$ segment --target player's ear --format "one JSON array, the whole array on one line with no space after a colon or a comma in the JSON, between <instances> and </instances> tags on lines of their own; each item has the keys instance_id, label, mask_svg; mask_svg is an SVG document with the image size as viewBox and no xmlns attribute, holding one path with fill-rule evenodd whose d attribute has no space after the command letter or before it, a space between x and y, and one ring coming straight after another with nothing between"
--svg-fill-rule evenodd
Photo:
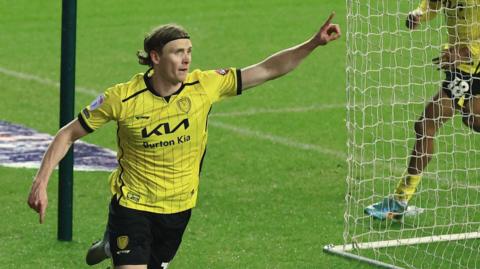
<instances>
[{"instance_id":1,"label":"player's ear","mask_svg":"<svg viewBox=\"0 0 480 269\"><path fill-rule=\"evenodd\" d=\"M149 52L150 59L151 59L153 64L159 64L160 62L160 56L158 52L154 50L153 50Z\"/></svg>"}]
</instances>

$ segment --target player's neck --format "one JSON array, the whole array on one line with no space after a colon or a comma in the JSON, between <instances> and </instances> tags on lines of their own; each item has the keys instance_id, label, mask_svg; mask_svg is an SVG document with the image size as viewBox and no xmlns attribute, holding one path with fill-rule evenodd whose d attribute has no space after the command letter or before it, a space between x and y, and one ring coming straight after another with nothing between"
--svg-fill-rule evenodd
<instances>
[{"instance_id":1,"label":"player's neck","mask_svg":"<svg viewBox=\"0 0 480 269\"><path fill-rule=\"evenodd\" d=\"M166 78L162 77L159 73L154 72L153 76L152 76L150 81L154 91L159 95L162 96L169 96L176 92L181 86L182 82L174 82L170 81Z\"/></svg>"}]
</instances>

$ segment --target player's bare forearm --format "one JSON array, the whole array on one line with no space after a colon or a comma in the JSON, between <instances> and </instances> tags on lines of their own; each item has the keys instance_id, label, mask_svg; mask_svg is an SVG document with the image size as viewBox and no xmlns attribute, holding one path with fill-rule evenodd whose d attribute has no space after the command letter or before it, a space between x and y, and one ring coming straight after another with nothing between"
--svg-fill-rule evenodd
<instances>
[{"instance_id":1,"label":"player's bare forearm","mask_svg":"<svg viewBox=\"0 0 480 269\"><path fill-rule=\"evenodd\" d=\"M43 182L48 180L53 170L64 157L75 140L87 134L87 133L80 124L78 120L74 120L66 126L59 130L51 143L48 148L43 158L39 169L35 178L35 181Z\"/></svg>"},{"instance_id":2,"label":"player's bare forearm","mask_svg":"<svg viewBox=\"0 0 480 269\"><path fill-rule=\"evenodd\" d=\"M310 54L316 47L311 40L294 47L286 49L272 55L263 61L255 65L242 69L242 84L244 90L258 85L266 81L274 79L284 75L290 72L298 66L302 60Z\"/></svg>"},{"instance_id":3,"label":"player's bare forearm","mask_svg":"<svg viewBox=\"0 0 480 269\"><path fill-rule=\"evenodd\" d=\"M336 24L330 23L335 14L333 12L317 33L310 39L298 45L281 51L272 55L266 59L259 63L242 69L242 84L244 90L261 84L266 81L274 79L284 75L292 71L314 50L319 46L325 45L339 38L341 34L340 27Z\"/></svg>"},{"instance_id":4,"label":"player's bare forearm","mask_svg":"<svg viewBox=\"0 0 480 269\"><path fill-rule=\"evenodd\" d=\"M32 184L31 190L27 201L30 207L40 215L40 223L43 223L46 208L48 204L47 191L47 187L50 176L53 170L65 155L75 140L87 134L87 133L80 124L78 120L74 120L58 132L49 146L43 158L39 169Z\"/></svg>"},{"instance_id":5,"label":"player's bare forearm","mask_svg":"<svg viewBox=\"0 0 480 269\"><path fill-rule=\"evenodd\" d=\"M48 182L48 178L49 178L53 170L58 164L60 161L66 154L68 150L71 146L72 142L67 134L66 135L61 129L54 138L43 157L40 167L35 177L35 181L42 182Z\"/></svg>"},{"instance_id":6,"label":"player's bare forearm","mask_svg":"<svg viewBox=\"0 0 480 269\"><path fill-rule=\"evenodd\" d=\"M32 184L31 190L28 199L28 205L39 214L39 222L43 224L46 210L48 204L47 187L50 176L53 170L65 155L71 145L70 140L64 131L60 130L55 137L45 153L38 171Z\"/></svg>"}]
</instances>

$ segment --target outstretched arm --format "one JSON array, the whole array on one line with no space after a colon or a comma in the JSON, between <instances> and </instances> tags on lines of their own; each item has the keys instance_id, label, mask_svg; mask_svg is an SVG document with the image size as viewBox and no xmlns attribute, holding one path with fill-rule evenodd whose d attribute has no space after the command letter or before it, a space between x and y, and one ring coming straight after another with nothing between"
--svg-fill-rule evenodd
<instances>
[{"instance_id":1,"label":"outstretched arm","mask_svg":"<svg viewBox=\"0 0 480 269\"><path fill-rule=\"evenodd\" d=\"M297 67L303 59L319 46L325 45L329 42L337 39L341 36L341 31L339 25L330 23L336 13L332 13L324 24L320 29L313 37L301 44L281 51L272 55L261 62L242 69L242 80L243 90L259 85L265 82L287 74Z\"/></svg>"},{"instance_id":2,"label":"outstretched arm","mask_svg":"<svg viewBox=\"0 0 480 269\"><path fill-rule=\"evenodd\" d=\"M43 158L39 169L34 179L28 199L28 205L39 214L40 223L43 223L48 202L47 193L47 186L51 174L60 161L66 154L74 141L88 134L80 124L77 118L61 129L60 129L49 146Z\"/></svg>"}]
</instances>

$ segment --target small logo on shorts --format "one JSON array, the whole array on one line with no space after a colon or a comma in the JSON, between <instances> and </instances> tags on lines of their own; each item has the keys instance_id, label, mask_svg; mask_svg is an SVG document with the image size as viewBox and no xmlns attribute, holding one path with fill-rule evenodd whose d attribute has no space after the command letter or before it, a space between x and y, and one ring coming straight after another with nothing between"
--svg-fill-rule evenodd
<instances>
[{"instance_id":1,"label":"small logo on shorts","mask_svg":"<svg viewBox=\"0 0 480 269\"><path fill-rule=\"evenodd\" d=\"M128 245L129 241L129 237L127 236L121 236L117 237L117 244L118 248L122 250L126 248Z\"/></svg>"}]
</instances>

